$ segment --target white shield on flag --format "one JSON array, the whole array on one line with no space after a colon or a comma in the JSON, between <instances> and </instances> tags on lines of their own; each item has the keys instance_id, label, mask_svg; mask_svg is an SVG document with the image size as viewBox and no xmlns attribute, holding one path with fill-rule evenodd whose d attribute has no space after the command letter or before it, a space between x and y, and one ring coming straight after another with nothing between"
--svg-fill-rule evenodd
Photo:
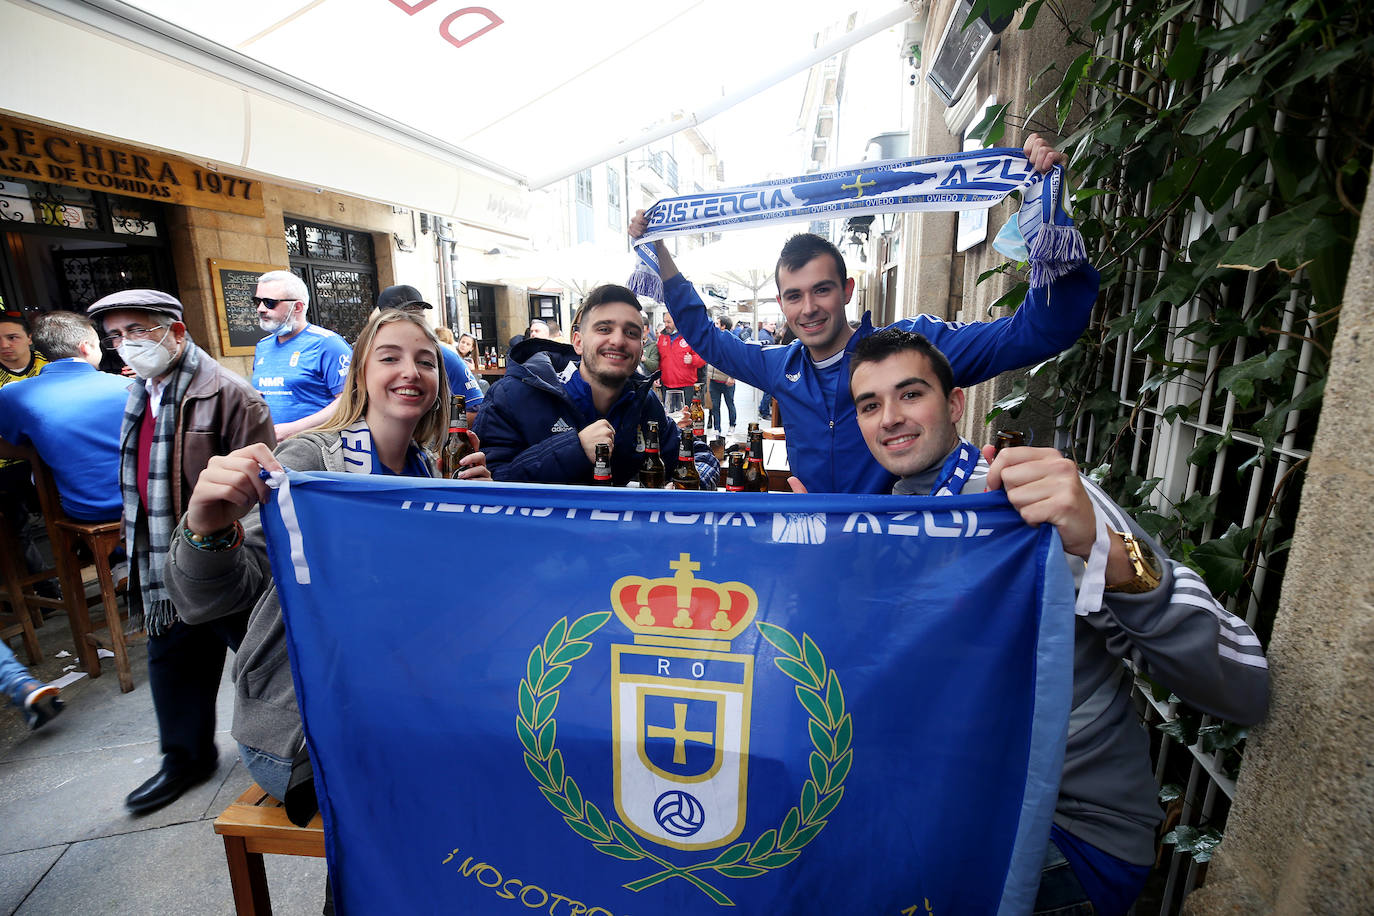
<instances>
[{"instance_id":1,"label":"white shield on flag","mask_svg":"<svg viewBox=\"0 0 1374 916\"><path fill-rule=\"evenodd\" d=\"M612 647L612 713L615 804L620 817L629 828L650 841L676 849L706 849L726 845L741 835L745 820L749 728L753 656L670 646L618 644Z\"/></svg>"}]
</instances>

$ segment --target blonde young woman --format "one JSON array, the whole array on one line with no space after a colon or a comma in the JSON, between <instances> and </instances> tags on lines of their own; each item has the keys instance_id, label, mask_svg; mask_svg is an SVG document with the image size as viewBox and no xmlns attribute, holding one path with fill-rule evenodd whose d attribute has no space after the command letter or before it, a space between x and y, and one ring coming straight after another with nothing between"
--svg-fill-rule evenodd
<instances>
[{"instance_id":1,"label":"blonde young woman","mask_svg":"<svg viewBox=\"0 0 1374 916\"><path fill-rule=\"evenodd\" d=\"M279 603L266 553L257 505L268 498L259 470L315 470L421 477L435 477L434 451L440 446L448 425L448 387L437 339L420 316L395 310L376 312L360 334L338 408L326 426L285 440L274 453L259 444L213 459L196 484L169 555L169 588L179 608L194 608L182 616L195 624L252 607L247 632L234 660L236 704L232 731L246 768L261 787L280 800L285 795L293 757L302 744L302 732L287 653ZM462 480L490 480L484 456L479 450L463 460Z\"/></svg>"}]
</instances>

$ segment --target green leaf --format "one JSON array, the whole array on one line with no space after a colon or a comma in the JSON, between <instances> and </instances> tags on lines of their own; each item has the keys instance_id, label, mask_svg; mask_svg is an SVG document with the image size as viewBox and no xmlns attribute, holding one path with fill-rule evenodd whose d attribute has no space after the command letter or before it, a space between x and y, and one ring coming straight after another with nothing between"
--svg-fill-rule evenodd
<instances>
[{"instance_id":1,"label":"green leaf","mask_svg":"<svg viewBox=\"0 0 1374 916\"><path fill-rule=\"evenodd\" d=\"M749 858L752 859L772 851L777 847L777 831L773 829L769 829L759 836L750 849Z\"/></svg>"},{"instance_id":2,"label":"green leaf","mask_svg":"<svg viewBox=\"0 0 1374 916\"><path fill-rule=\"evenodd\" d=\"M844 781L847 776L853 761L853 751L851 750L842 755L835 764L830 773L829 780L825 787L827 791L839 787Z\"/></svg>"},{"instance_id":3,"label":"green leaf","mask_svg":"<svg viewBox=\"0 0 1374 916\"><path fill-rule=\"evenodd\" d=\"M1005 133L1005 113L1012 103L1008 103L988 109L983 118L966 133L966 138L972 139L980 143L984 148L996 146L1001 140Z\"/></svg>"},{"instance_id":4,"label":"green leaf","mask_svg":"<svg viewBox=\"0 0 1374 916\"><path fill-rule=\"evenodd\" d=\"M812 815L815 809L818 795L816 783L808 779L803 785L801 801L801 812L802 820L808 822L812 819Z\"/></svg>"},{"instance_id":5,"label":"green leaf","mask_svg":"<svg viewBox=\"0 0 1374 916\"><path fill-rule=\"evenodd\" d=\"M1174 783L1167 783L1160 787L1158 794L1159 801L1166 804L1182 797L1183 793L1182 787Z\"/></svg>"},{"instance_id":6,"label":"green leaf","mask_svg":"<svg viewBox=\"0 0 1374 916\"><path fill-rule=\"evenodd\" d=\"M1191 745L1193 742L1184 723L1178 720L1168 721L1156 725L1155 728L1182 745Z\"/></svg>"},{"instance_id":7,"label":"green leaf","mask_svg":"<svg viewBox=\"0 0 1374 916\"><path fill-rule=\"evenodd\" d=\"M524 757L525 764L530 773L540 782L542 786L551 789L555 788L554 784L549 775L540 762L533 755L525 754Z\"/></svg>"},{"instance_id":8,"label":"green leaf","mask_svg":"<svg viewBox=\"0 0 1374 916\"><path fill-rule=\"evenodd\" d=\"M610 611L586 614L574 621L566 634L569 641L585 639L601 628L613 615Z\"/></svg>"},{"instance_id":9,"label":"green leaf","mask_svg":"<svg viewBox=\"0 0 1374 916\"><path fill-rule=\"evenodd\" d=\"M837 754L841 754L848 750L850 746L852 738L852 719L850 715L846 714L837 727L834 740Z\"/></svg>"},{"instance_id":10,"label":"green leaf","mask_svg":"<svg viewBox=\"0 0 1374 916\"><path fill-rule=\"evenodd\" d=\"M756 860L753 860L753 864L766 869L775 869L784 867L792 862L800 855L800 851L786 851L784 850L771 853Z\"/></svg>"},{"instance_id":11,"label":"green leaf","mask_svg":"<svg viewBox=\"0 0 1374 916\"><path fill-rule=\"evenodd\" d=\"M832 724L840 721L845 715L845 706L843 692L837 677L832 671L826 693L826 704L830 714L830 720Z\"/></svg>"},{"instance_id":12,"label":"green leaf","mask_svg":"<svg viewBox=\"0 0 1374 916\"><path fill-rule=\"evenodd\" d=\"M808 762L811 775L819 790L823 790L826 783L828 772L827 762L823 756L817 752L813 751L809 756Z\"/></svg>"},{"instance_id":13,"label":"green leaf","mask_svg":"<svg viewBox=\"0 0 1374 916\"><path fill-rule=\"evenodd\" d=\"M538 756L542 759L546 759L551 753L555 744L556 734L556 721L550 721L538 732L538 747L539 751Z\"/></svg>"},{"instance_id":14,"label":"green leaf","mask_svg":"<svg viewBox=\"0 0 1374 916\"><path fill-rule=\"evenodd\" d=\"M1219 723L1200 728L1198 734L1202 749L1204 753L1210 753L1235 747L1249 735L1248 727L1236 725L1232 723Z\"/></svg>"},{"instance_id":15,"label":"green leaf","mask_svg":"<svg viewBox=\"0 0 1374 916\"><path fill-rule=\"evenodd\" d=\"M811 817L807 818L808 822L812 822L823 821L834 809L842 798L845 790L841 787L820 800L815 811Z\"/></svg>"},{"instance_id":16,"label":"green leaf","mask_svg":"<svg viewBox=\"0 0 1374 916\"><path fill-rule=\"evenodd\" d=\"M579 787L573 779L567 779L564 785L564 791L572 807L581 815L584 810L584 800Z\"/></svg>"},{"instance_id":17,"label":"green leaf","mask_svg":"<svg viewBox=\"0 0 1374 916\"><path fill-rule=\"evenodd\" d=\"M1029 282L1023 281L1016 284L1005 294L990 304L989 309L1010 308L1017 306L1024 300L1029 290Z\"/></svg>"},{"instance_id":18,"label":"green leaf","mask_svg":"<svg viewBox=\"0 0 1374 916\"><path fill-rule=\"evenodd\" d=\"M824 702L817 693L799 686L795 688L798 699L811 716L831 729L833 725L829 717L829 712Z\"/></svg>"},{"instance_id":19,"label":"green leaf","mask_svg":"<svg viewBox=\"0 0 1374 916\"><path fill-rule=\"evenodd\" d=\"M517 732L520 740L525 749L531 754L538 756L538 747L533 733L523 720L517 719Z\"/></svg>"},{"instance_id":20,"label":"green leaf","mask_svg":"<svg viewBox=\"0 0 1374 916\"><path fill-rule=\"evenodd\" d=\"M779 832L779 841L784 847L794 837L799 826L800 819L798 809L794 807L790 809L784 820ZM805 785L810 785L809 780Z\"/></svg>"},{"instance_id":21,"label":"green leaf","mask_svg":"<svg viewBox=\"0 0 1374 916\"><path fill-rule=\"evenodd\" d=\"M606 819L597 806L593 803L588 801L585 805L585 816L590 825L600 833L603 838L610 838L610 831Z\"/></svg>"},{"instance_id":22,"label":"green leaf","mask_svg":"<svg viewBox=\"0 0 1374 916\"><path fill-rule=\"evenodd\" d=\"M637 840L623 825L616 821L611 821L610 826L613 834L620 843L638 853L642 856L645 855L644 850Z\"/></svg>"},{"instance_id":23,"label":"green leaf","mask_svg":"<svg viewBox=\"0 0 1374 916\"><path fill-rule=\"evenodd\" d=\"M808 723L811 738L817 750L829 759L836 757L834 743L827 730L815 720L811 719Z\"/></svg>"},{"instance_id":24,"label":"green leaf","mask_svg":"<svg viewBox=\"0 0 1374 916\"><path fill-rule=\"evenodd\" d=\"M549 668L542 677L536 689L537 693L544 694L558 687L571 673L571 667L566 665Z\"/></svg>"},{"instance_id":25,"label":"green leaf","mask_svg":"<svg viewBox=\"0 0 1374 916\"><path fill-rule=\"evenodd\" d=\"M1275 93L1281 93L1308 79L1322 80L1348 61L1352 60L1367 52L1359 43L1352 43L1327 49L1312 55L1308 61L1291 74L1278 88Z\"/></svg>"},{"instance_id":26,"label":"green leaf","mask_svg":"<svg viewBox=\"0 0 1374 916\"><path fill-rule=\"evenodd\" d=\"M627 861L632 861L644 858L643 854L614 844L596 844L595 847L598 851L616 858Z\"/></svg>"},{"instance_id":27,"label":"green leaf","mask_svg":"<svg viewBox=\"0 0 1374 916\"><path fill-rule=\"evenodd\" d=\"M740 842L729 847L718 855L710 864L714 866L729 865L735 864L745 858L749 851L751 845L747 842Z\"/></svg>"},{"instance_id":28,"label":"green leaf","mask_svg":"<svg viewBox=\"0 0 1374 916\"><path fill-rule=\"evenodd\" d=\"M532 685L538 684L543 672L543 653L541 645L536 645L532 649L527 662L526 680Z\"/></svg>"},{"instance_id":29,"label":"green leaf","mask_svg":"<svg viewBox=\"0 0 1374 916\"><path fill-rule=\"evenodd\" d=\"M1278 441L1286 432L1288 418L1291 413L1307 409L1320 403L1324 391L1325 379L1320 379L1306 386L1296 397L1284 401L1270 410L1263 419L1255 423L1253 429L1263 439L1266 455L1271 451Z\"/></svg>"},{"instance_id":30,"label":"green leaf","mask_svg":"<svg viewBox=\"0 0 1374 916\"><path fill-rule=\"evenodd\" d=\"M1033 0L1026 9L1025 14L1018 30L1028 30L1032 29L1045 0Z\"/></svg>"},{"instance_id":31,"label":"green leaf","mask_svg":"<svg viewBox=\"0 0 1374 916\"><path fill-rule=\"evenodd\" d=\"M1338 243L1341 237L1329 221L1320 217L1320 212L1327 204L1326 198L1322 197L1299 205L1250 228L1229 245L1216 262L1219 267L1249 270L1260 270L1272 263L1285 272L1294 272L1311 262L1322 250Z\"/></svg>"},{"instance_id":32,"label":"green leaf","mask_svg":"<svg viewBox=\"0 0 1374 916\"><path fill-rule=\"evenodd\" d=\"M527 722L531 722L534 718L535 706L533 694L529 682L522 680L519 686L518 695L518 701L520 717Z\"/></svg>"},{"instance_id":33,"label":"green leaf","mask_svg":"<svg viewBox=\"0 0 1374 916\"><path fill-rule=\"evenodd\" d=\"M568 643L548 657L548 666L568 665L584 656L592 647L591 642L577 641Z\"/></svg>"},{"instance_id":34,"label":"green leaf","mask_svg":"<svg viewBox=\"0 0 1374 916\"><path fill-rule=\"evenodd\" d=\"M822 821L811 825L800 830L788 847L788 851L796 851L802 849L813 840L818 833L824 828L826 822Z\"/></svg>"},{"instance_id":35,"label":"green leaf","mask_svg":"<svg viewBox=\"0 0 1374 916\"><path fill-rule=\"evenodd\" d=\"M1177 505L1177 510L1186 527L1191 528L1200 528L1215 518L1217 502L1220 494L1216 493L1205 495L1201 492L1197 492Z\"/></svg>"},{"instance_id":36,"label":"green leaf","mask_svg":"<svg viewBox=\"0 0 1374 916\"><path fill-rule=\"evenodd\" d=\"M1231 80L1213 92L1195 109L1183 128L1183 134L1191 136L1200 136L1220 128L1237 108L1252 100L1262 84L1262 78L1256 73Z\"/></svg>"},{"instance_id":37,"label":"green leaf","mask_svg":"<svg viewBox=\"0 0 1374 916\"><path fill-rule=\"evenodd\" d=\"M755 877L766 874L767 870L765 869L742 864L737 865L723 866L715 869L718 873L727 877L742 879Z\"/></svg>"},{"instance_id":38,"label":"green leaf","mask_svg":"<svg viewBox=\"0 0 1374 916\"><path fill-rule=\"evenodd\" d=\"M1204 466L1208 458L1218 450L1229 439L1219 434L1209 433L1200 438L1187 457L1188 463L1198 466Z\"/></svg>"},{"instance_id":39,"label":"green leaf","mask_svg":"<svg viewBox=\"0 0 1374 916\"><path fill-rule=\"evenodd\" d=\"M756 626L765 639L785 656L795 659L800 660L802 656L802 649L793 636L784 629L766 622L757 622Z\"/></svg>"},{"instance_id":40,"label":"green leaf","mask_svg":"<svg viewBox=\"0 0 1374 916\"><path fill-rule=\"evenodd\" d=\"M1073 103L1079 83L1088 73L1093 57L1093 51L1085 51L1076 58L1065 70L1065 75L1060 88L1057 105L1058 123L1062 129Z\"/></svg>"},{"instance_id":41,"label":"green leaf","mask_svg":"<svg viewBox=\"0 0 1374 916\"><path fill-rule=\"evenodd\" d=\"M818 682L823 684L826 675L827 667L822 653L808 634L803 633L803 658L807 667L815 676Z\"/></svg>"},{"instance_id":42,"label":"green leaf","mask_svg":"<svg viewBox=\"0 0 1374 916\"><path fill-rule=\"evenodd\" d=\"M557 690L541 698L536 707L536 712L533 726L540 729L548 720L556 710L559 694Z\"/></svg>"},{"instance_id":43,"label":"green leaf","mask_svg":"<svg viewBox=\"0 0 1374 916\"><path fill-rule=\"evenodd\" d=\"M790 658L779 657L774 660L778 668L794 680L813 689L819 689L820 683L805 665Z\"/></svg>"},{"instance_id":44,"label":"green leaf","mask_svg":"<svg viewBox=\"0 0 1374 916\"><path fill-rule=\"evenodd\" d=\"M567 617L561 617L550 629L543 644L543 653L545 657L552 656L557 649L562 643L567 630Z\"/></svg>"},{"instance_id":45,"label":"green leaf","mask_svg":"<svg viewBox=\"0 0 1374 916\"><path fill-rule=\"evenodd\" d=\"M573 831L577 833L585 839L595 844L604 843L610 838L604 834L600 833L593 827L574 818L565 817L564 820Z\"/></svg>"},{"instance_id":46,"label":"green leaf","mask_svg":"<svg viewBox=\"0 0 1374 916\"><path fill-rule=\"evenodd\" d=\"M1288 362L1294 359L1297 354L1292 348L1265 353L1259 353L1243 361L1220 370L1217 377L1218 388L1231 391L1236 397L1241 406L1249 406L1254 397L1254 383L1261 380L1266 381L1280 378L1284 373Z\"/></svg>"},{"instance_id":47,"label":"green leaf","mask_svg":"<svg viewBox=\"0 0 1374 916\"><path fill-rule=\"evenodd\" d=\"M574 812L568 801L556 792L547 788L541 787L540 790L552 806L567 818L575 818L579 816L581 812Z\"/></svg>"},{"instance_id":48,"label":"green leaf","mask_svg":"<svg viewBox=\"0 0 1374 916\"><path fill-rule=\"evenodd\" d=\"M1196 23L1188 20L1180 25L1174 50L1166 63L1165 70L1168 76L1175 80L1186 80L1195 73L1205 51L1203 47L1197 42Z\"/></svg>"},{"instance_id":49,"label":"green leaf","mask_svg":"<svg viewBox=\"0 0 1374 916\"><path fill-rule=\"evenodd\" d=\"M1244 573L1246 566L1246 553L1253 536L1247 531L1232 523L1223 535L1198 546L1188 555L1190 564L1197 568L1216 595L1237 595L1244 586Z\"/></svg>"},{"instance_id":50,"label":"green leaf","mask_svg":"<svg viewBox=\"0 0 1374 916\"><path fill-rule=\"evenodd\" d=\"M561 787L565 779L565 769L561 751L555 749L548 761L548 767L553 783L553 787Z\"/></svg>"}]
</instances>

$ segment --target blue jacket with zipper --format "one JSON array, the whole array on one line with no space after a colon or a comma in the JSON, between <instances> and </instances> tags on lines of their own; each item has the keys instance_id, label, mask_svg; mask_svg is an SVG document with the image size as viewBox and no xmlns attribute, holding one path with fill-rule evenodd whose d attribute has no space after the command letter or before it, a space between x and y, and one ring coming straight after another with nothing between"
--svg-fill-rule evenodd
<instances>
[{"instance_id":1,"label":"blue jacket with zipper","mask_svg":"<svg viewBox=\"0 0 1374 916\"><path fill-rule=\"evenodd\" d=\"M744 342L714 325L691 283L681 273L664 283L666 304L686 342L709 363L737 379L771 394L778 402L787 434L787 453L791 471L812 492L889 493L896 479L873 459L858 429L854 405L848 389L849 359L859 341L876 332L868 312L847 344L834 379L834 411L827 409L828 400L808 352L799 340L782 347L765 347ZM1086 327L1099 286L1099 272L1086 263L1042 289L1032 289L1014 314L991 321L974 323L948 322L925 314L890 325L925 335L950 360L956 386L970 386L1005 371L1039 362L1071 346Z\"/></svg>"},{"instance_id":2,"label":"blue jacket with zipper","mask_svg":"<svg viewBox=\"0 0 1374 916\"><path fill-rule=\"evenodd\" d=\"M564 381L577 371L576 355L571 345L547 340L528 340L512 352L505 377L491 386L474 426L494 479L501 481L592 485L593 465L584 452L577 433L599 418L581 407L569 393ZM651 390L656 374L648 377L633 374L606 418L616 430L612 451L612 478L618 487L637 477L642 455L637 450L637 430L653 420L660 424L660 456L670 477L679 457L680 431ZM713 455L711 484L719 473ZM703 472L701 451L697 455L698 471Z\"/></svg>"}]
</instances>

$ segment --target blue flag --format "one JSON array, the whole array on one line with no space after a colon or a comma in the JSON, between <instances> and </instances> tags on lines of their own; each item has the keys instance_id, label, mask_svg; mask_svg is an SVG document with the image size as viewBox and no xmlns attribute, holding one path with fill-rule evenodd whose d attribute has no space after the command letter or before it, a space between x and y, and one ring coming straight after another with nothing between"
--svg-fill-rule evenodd
<instances>
[{"instance_id":1,"label":"blue flag","mask_svg":"<svg viewBox=\"0 0 1374 916\"><path fill-rule=\"evenodd\" d=\"M292 472L263 511L325 826L330 872L340 913L409 912L629 916L722 913L1011 913L1027 911L1037 886L1056 796L1070 698L1073 592L1055 529L1026 527L999 493L942 498L700 493L499 485Z\"/></svg>"}]
</instances>

